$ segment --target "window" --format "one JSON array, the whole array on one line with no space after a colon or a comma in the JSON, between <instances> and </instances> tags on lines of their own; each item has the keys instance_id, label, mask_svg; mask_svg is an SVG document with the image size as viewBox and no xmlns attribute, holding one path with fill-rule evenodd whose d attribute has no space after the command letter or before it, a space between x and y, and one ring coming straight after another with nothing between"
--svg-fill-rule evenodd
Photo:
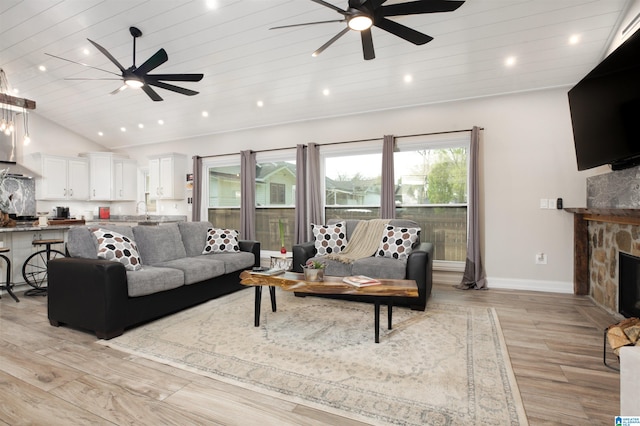
<instances>
[{"instance_id":1,"label":"window","mask_svg":"<svg viewBox=\"0 0 640 426\"><path fill-rule=\"evenodd\" d=\"M206 161L203 165L203 175L206 176L203 187L207 210L207 218L216 227L221 228L240 229L240 160L239 156L229 156Z\"/></svg>"},{"instance_id":2,"label":"window","mask_svg":"<svg viewBox=\"0 0 640 426\"><path fill-rule=\"evenodd\" d=\"M327 219L339 217L345 219L369 219L379 217L379 211L381 195L381 166L382 160L381 143L376 146L355 144L347 149L334 148L323 155L324 160L325 188L325 215Z\"/></svg>"},{"instance_id":3,"label":"window","mask_svg":"<svg viewBox=\"0 0 640 426\"><path fill-rule=\"evenodd\" d=\"M276 153L272 152L258 153L256 157L257 166L256 171L256 237L261 243L261 250L279 251L282 245L280 237L280 224L282 224L284 235L284 245L288 252L292 250L295 222L295 193L296 175L295 150L284 150Z\"/></svg>"},{"instance_id":4,"label":"window","mask_svg":"<svg viewBox=\"0 0 640 426\"><path fill-rule=\"evenodd\" d=\"M427 137L399 139L394 157L396 218L415 220L422 227L421 240L433 242L435 251L434 256L435 260L462 262L466 259L467 227L467 214L468 138L452 137ZM361 146L342 151L335 148L323 155L325 171L325 219L335 218L350 219L370 219L379 217L382 155L374 153L364 154L364 150L373 148ZM381 141L374 149L379 153L382 147Z\"/></svg>"},{"instance_id":5,"label":"window","mask_svg":"<svg viewBox=\"0 0 640 426\"><path fill-rule=\"evenodd\" d=\"M295 151L285 150L277 153L258 153L256 161L255 199L256 203L256 238L261 244L261 250L279 251L282 246L279 229L282 221L284 231L285 247L290 251L292 247L295 222L295 184L296 178ZM208 197L207 212L208 220L217 227L226 227L240 230L240 205L241 199L240 156L230 156L209 161L202 165L208 177L204 190Z\"/></svg>"}]
</instances>

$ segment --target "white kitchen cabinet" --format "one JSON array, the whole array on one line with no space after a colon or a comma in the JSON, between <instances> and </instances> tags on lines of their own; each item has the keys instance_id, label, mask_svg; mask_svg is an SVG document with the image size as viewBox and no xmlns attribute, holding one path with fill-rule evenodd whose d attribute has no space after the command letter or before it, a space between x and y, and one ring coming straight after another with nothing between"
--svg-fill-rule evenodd
<instances>
[{"instance_id":1,"label":"white kitchen cabinet","mask_svg":"<svg viewBox=\"0 0 640 426\"><path fill-rule=\"evenodd\" d=\"M38 161L39 170L42 177L38 179L36 186L36 199L41 200L87 200L89 196L89 165L87 160L83 158L65 157L43 154L34 154Z\"/></svg>"},{"instance_id":2,"label":"white kitchen cabinet","mask_svg":"<svg viewBox=\"0 0 640 426\"><path fill-rule=\"evenodd\" d=\"M104 201L109 201L114 198L113 193L113 153L95 152L97 153L84 153L80 156L85 157L89 160L89 200Z\"/></svg>"},{"instance_id":3,"label":"white kitchen cabinet","mask_svg":"<svg viewBox=\"0 0 640 426\"><path fill-rule=\"evenodd\" d=\"M179 154L166 154L152 157L149 160L149 193L151 199L183 199L185 196L186 174L186 165L187 161L186 156Z\"/></svg>"},{"instance_id":4,"label":"white kitchen cabinet","mask_svg":"<svg viewBox=\"0 0 640 426\"><path fill-rule=\"evenodd\" d=\"M114 173L114 200L121 201L131 201L137 199L137 164L135 160L125 159L116 159L113 161Z\"/></svg>"}]
</instances>

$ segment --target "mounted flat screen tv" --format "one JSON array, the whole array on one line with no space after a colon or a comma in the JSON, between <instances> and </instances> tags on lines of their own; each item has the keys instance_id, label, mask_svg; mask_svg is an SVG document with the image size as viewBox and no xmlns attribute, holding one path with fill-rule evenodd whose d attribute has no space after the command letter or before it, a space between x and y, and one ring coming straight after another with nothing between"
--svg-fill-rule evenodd
<instances>
[{"instance_id":1,"label":"mounted flat screen tv","mask_svg":"<svg viewBox=\"0 0 640 426\"><path fill-rule=\"evenodd\" d=\"M640 30L636 32L606 58L568 92L578 170L584 170L603 165L610 164L613 171L635 166L640 164Z\"/></svg>"}]
</instances>

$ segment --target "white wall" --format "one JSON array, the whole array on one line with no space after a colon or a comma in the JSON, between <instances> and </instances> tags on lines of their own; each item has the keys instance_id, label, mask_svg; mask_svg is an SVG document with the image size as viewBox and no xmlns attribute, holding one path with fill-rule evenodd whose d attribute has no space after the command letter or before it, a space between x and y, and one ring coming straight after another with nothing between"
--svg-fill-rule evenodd
<instances>
[{"instance_id":1,"label":"white wall","mask_svg":"<svg viewBox=\"0 0 640 426\"><path fill-rule=\"evenodd\" d=\"M324 143L380 137L385 134L403 135L471 128L477 125L485 128L481 143L482 199L482 231L485 241L483 254L490 287L500 287L563 292L573 292L573 216L563 211L539 209L540 198L563 197L565 207L584 207L586 203L586 177L603 172L602 168L584 172L577 172L567 97L569 87L528 93L501 96L327 119L235 132L130 149L127 154L146 165L146 156L166 152L180 152L190 156L235 153L245 149L286 148L309 142ZM535 265L535 255L538 251L547 254L548 265ZM179 205L185 212L187 205Z\"/></svg>"}]
</instances>

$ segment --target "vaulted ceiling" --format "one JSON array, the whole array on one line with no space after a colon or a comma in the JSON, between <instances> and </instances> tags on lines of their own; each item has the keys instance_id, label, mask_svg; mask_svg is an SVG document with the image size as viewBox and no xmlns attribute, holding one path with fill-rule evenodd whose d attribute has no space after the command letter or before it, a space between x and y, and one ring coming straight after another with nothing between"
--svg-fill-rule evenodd
<instances>
[{"instance_id":1,"label":"vaulted ceiling","mask_svg":"<svg viewBox=\"0 0 640 426\"><path fill-rule=\"evenodd\" d=\"M372 29L376 59L364 61L359 34L350 31L316 58L310 54L345 27L343 22L273 30L269 27L341 18L335 11L308 0L65 0L1 0L0 5L0 66L6 73L14 95L37 101L36 113L112 149L270 125L531 90L575 84L603 58L630 4L629 0L468 0L455 12L391 18L435 38L431 42L419 47L377 28ZM157 73L204 73L203 81L175 84L201 92L192 98L157 88L164 101L155 103L140 90L130 89L111 95L122 83L114 80L66 80L70 78L112 78L113 74L50 57L46 53L114 72L119 70L86 39L96 41L126 67L132 64L132 39L128 27L136 26L144 33L137 41L136 66L164 47L170 60L153 71ZM346 10L347 0L335 0L330 3ZM504 63L510 58L515 58L511 67ZM403 2L390 0L385 5Z\"/></svg>"}]
</instances>

